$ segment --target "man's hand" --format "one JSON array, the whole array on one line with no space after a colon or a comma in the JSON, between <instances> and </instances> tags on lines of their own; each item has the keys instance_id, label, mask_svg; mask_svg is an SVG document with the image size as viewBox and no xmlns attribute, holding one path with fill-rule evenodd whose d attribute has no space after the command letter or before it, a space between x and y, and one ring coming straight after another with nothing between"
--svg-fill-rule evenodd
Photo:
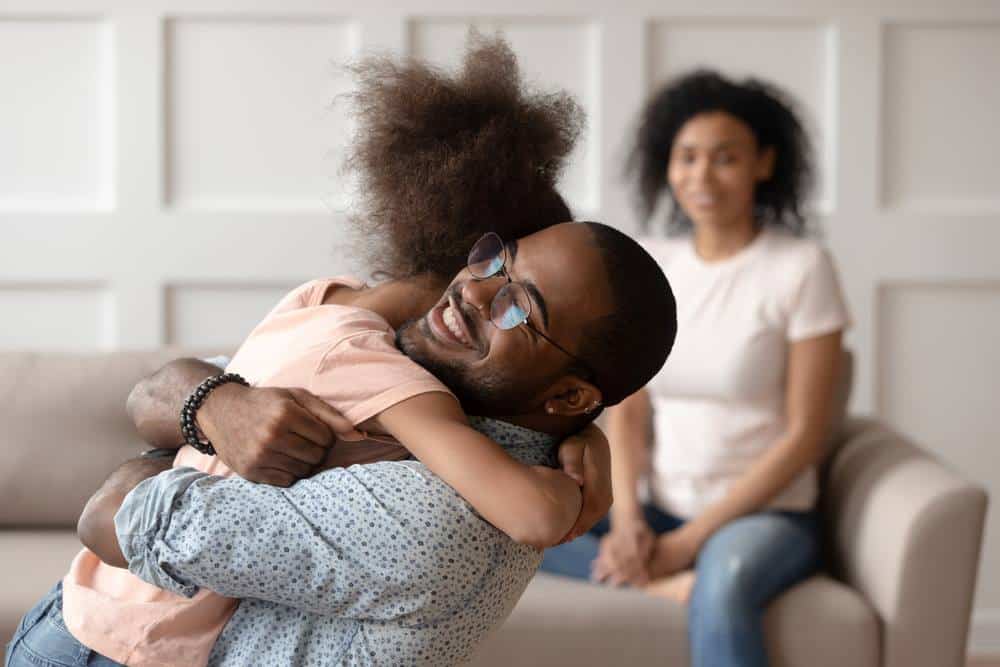
<instances>
[{"instance_id":1,"label":"man's hand","mask_svg":"<svg viewBox=\"0 0 1000 667\"><path fill-rule=\"evenodd\" d=\"M598 557L592 565L592 576L595 581L617 585L644 586L650 581L649 565L657 539L641 514L630 517L612 518L611 531L601 539Z\"/></svg>"},{"instance_id":2,"label":"man's hand","mask_svg":"<svg viewBox=\"0 0 1000 667\"><path fill-rule=\"evenodd\" d=\"M336 440L360 440L362 436L347 419L323 401L304 389L254 388L229 383L220 386L210 393L197 413L198 425L215 448L219 459L242 477L250 481L288 487L298 479L309 476L324 459Z\"/></svg>"},{"instance_id":3,"label":"man's hand","mask_svg":"<svg viewBox=\"0 0 1000 667\"><path fill-rule=\"evenodd\" d=\"M559 447L558 456L563 471L582 486L583 504L578 519L570 531L561 543L570 541L589 531L597 522L608 513L613 500L611 476L611 459L609 445L602 431L591 423L579 433L564 440Z\"/></svg>"}]
</instances>

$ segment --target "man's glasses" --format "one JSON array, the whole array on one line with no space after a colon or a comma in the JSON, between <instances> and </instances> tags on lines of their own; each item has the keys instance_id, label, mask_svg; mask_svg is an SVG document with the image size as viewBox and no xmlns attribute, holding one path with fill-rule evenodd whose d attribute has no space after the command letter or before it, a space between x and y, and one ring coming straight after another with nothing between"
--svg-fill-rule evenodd
<instances>
[{"instance_id":1,"label":"man's glasses","mask_svg":"<svg viewBox=\"0 0 1000 667\"><path fill-rule=\"evenodd\" d=\"M491 278L499 274L507 278L507 282L494 296L490 306L490 320L493 325L502 330L511 330L523 324L572 359L585 371L590 374L590 379L596 382L596 375L591 366L540 331L528 320L531 313L531 301L527 288L519 282L513 280L506 269L506 265L508 254L506 245L496 233L489 232L478 240L469 253L467 267L473 277L479 280Z\"/></svg>"}]
</instances>

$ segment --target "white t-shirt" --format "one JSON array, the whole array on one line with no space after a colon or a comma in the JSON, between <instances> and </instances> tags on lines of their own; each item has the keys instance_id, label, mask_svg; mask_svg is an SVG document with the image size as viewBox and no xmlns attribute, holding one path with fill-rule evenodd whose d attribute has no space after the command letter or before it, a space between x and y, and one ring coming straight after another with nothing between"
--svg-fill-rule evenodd
<instances>
[{"instance_id":1,"label":"white t-shirt","mask_svg":"<svg viewBox=\"0 0 1000 667\"><path fill-rule=\"evenodd\" d=\"M672 285L678 305L678 331L675 346L663 369L649 384L654 413L654 443L649 489L652 502L662 510L689 519L724 497L731 485L780 437L784 429L785 380L789 343L845 329L850 321L830 254L818 243L766 226L747 247L723 261L705 262L696 254L691 236L643 240L643 245L661 266ZM806 511L814 506L817 494L816 470L805 471L769 504L770 508Z\"/></svg>"}]
</instances>

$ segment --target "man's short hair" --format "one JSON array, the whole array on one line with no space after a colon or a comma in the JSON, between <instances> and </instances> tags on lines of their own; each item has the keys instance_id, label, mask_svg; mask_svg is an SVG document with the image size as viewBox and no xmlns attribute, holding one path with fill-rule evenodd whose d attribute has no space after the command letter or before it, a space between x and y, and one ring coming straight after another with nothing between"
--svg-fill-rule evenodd
<instances>
[{"instance_id":1,"label":"man's short hair","mask_svg":"<svg viewBox=\"0 0 1000 667\"><path fill-rule=\"evenodd\" d=\"M584 327L580 345L579 356L593 366L596 373L595 384L601 391L603 406L615 405L647 384L663 366L674 344L677 328L676 303L669 281L655 260L632 238L610 226L593 222L585 222L591 232L593 241L602 255L614 309L611 314L590 321Z\"/></svg>"}]
</instances>

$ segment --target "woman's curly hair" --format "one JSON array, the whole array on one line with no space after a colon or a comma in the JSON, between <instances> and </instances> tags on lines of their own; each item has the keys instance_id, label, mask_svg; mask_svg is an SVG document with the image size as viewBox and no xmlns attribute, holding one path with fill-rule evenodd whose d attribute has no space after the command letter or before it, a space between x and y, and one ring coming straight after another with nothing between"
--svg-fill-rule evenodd
<instances>
[{"instance_id":1,"label":"woman's curly hair","mask_svg":"<svg viewBox=\"0 0 1000 667\"><path fill-rule=\"evenodd\" d=\"M396 60L383 56L368 57L352 67L360 88L351 96L358 125L356 138L347 156L346 167L358 175L359 209L351 218L371 268L396 278L430 274L449 279L464 266L469 248L483 234L491 230L506 238L517 238L571 218L570 210L554 186L582 129L584 116L579 105L568 93L530 91L522 81L515 54L501 37L485 37L473 31L469 37L463 64L454 76L417 59Z\"/></svg>"},{"instance_id":2,"label":"woman's curly hair","mask_svg":"<svg viewBox=\"0 0 1000 667\"><path fill-rule=\"evenodd\" d=\"M780 226L800 235L807 228L801 206L814 181L812 148L806 132L796 114L794 103L777 86L752 78L736 84L712 70L696 70L673 80L651 98L641 116L635 143L627 164L627 173L636 180L637 209L645 221L651 217L665 190L673 202L667 229L674 232L688 230L692 223L676 201L667 181L668 162L675 137L685 123L700 113L720 111L728 113L746 123L756 138L759 148L773 147L776 155L773 175L770 179L757 185L755 193L755 216L760 223Z\"/></svg>"}]
</instances>

